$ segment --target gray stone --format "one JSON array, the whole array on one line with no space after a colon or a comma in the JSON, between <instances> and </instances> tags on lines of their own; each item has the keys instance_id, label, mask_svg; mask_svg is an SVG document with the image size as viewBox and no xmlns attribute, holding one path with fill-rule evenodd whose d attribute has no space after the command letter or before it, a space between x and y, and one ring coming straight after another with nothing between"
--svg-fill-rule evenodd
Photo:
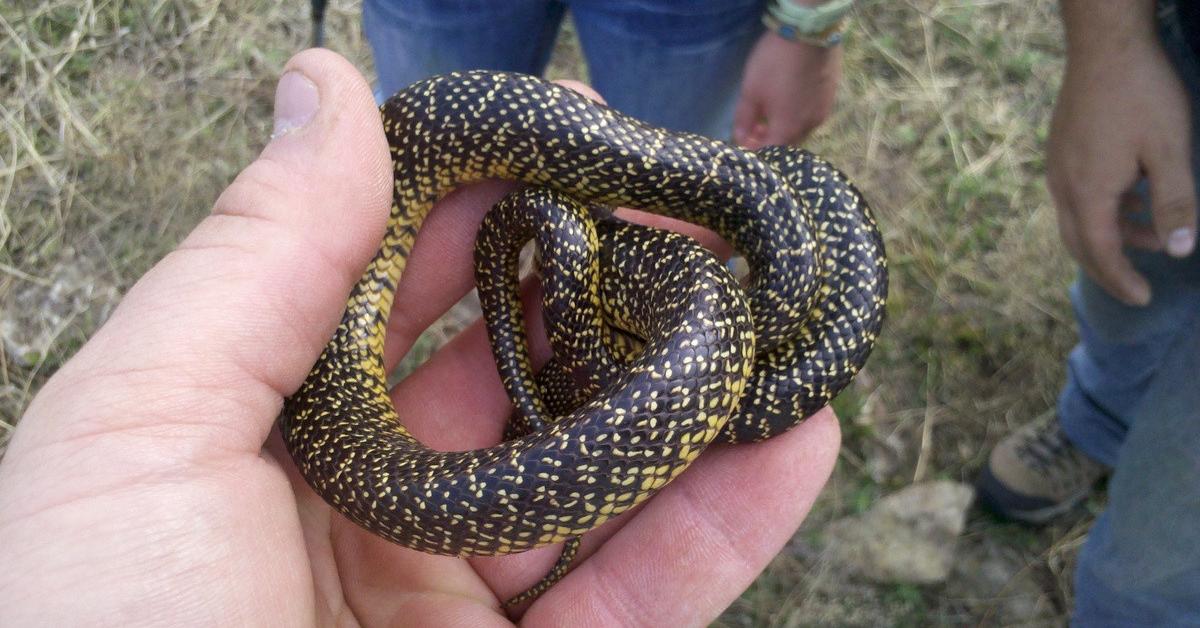
<instances>
[{"instance_id":1,"label":"gray stone","mask_svg":"<svg viewBox=\"0 0 1200 628\"><path fill-rule=\"evenodd\" d=\"M932 584L944 581L953 567L957 540L964 528L966 512L973 498L973 488L964 484L948 481L933 481L910 486L884 498L862 515L845 518L831 523L826 531L826 555L832 564L841 566L870 580L887 583Z\"/></svg>"},{"instance_id":2,"label":"gray stone","mask_svg":"<svg viewBox=\"0 0 1200 628\"><path fill-rule=\"evenodd\" d=\"M1032 622L1048 622L1059 614L1053 602L1038 583L1035 569L1030 567L1030 557L1017 550L999 543L989 535L976 535L960 544L951 577L946 585L945 594L952 598L976 600L976 609L990 617L995 625L1028 624Z\"/></svg>"}]
</instances>

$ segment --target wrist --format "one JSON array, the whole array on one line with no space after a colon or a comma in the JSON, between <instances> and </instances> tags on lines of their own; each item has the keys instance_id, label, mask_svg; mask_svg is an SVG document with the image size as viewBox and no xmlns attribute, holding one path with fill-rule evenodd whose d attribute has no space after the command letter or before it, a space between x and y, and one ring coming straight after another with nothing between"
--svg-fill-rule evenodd
<instances>
[{"instance_id":1,"label":"wrist","mask_svg":"<svg viewBox=\"0 0 1200 628\"><path fill-rule=\"evenodd\" d=\"M785 51L792 51L794 55L803 55L811 57L833 57L835 52L841 47L837 44L827 45L821 42L816 42L782 36L773 29L768 28L763 34L759 41L768 40L773 48Z\"/></svg>"},{"instance_id":2,"label":"wrist","mask_svg":"<svg viewBox=\"0 0 1200 628\"><path fill-rule=\"evenodd\" d=\"M769 31L783 39L812 46L828 48L840 43L842 36L842 24L845 17L853 7L855 0L772 0L763 15L763 22Z\"/></svg>"},{"instance_id":3,"label":"wrist","mask_svg":"<svg viewBox=\"0 0 1200 628\"><path fill-rule=\"evenodd\" d=\"M1091 0L1060 0L1060 12L1066 37L1068 63L1096 61L1124 53L1143 45L1157 43L1154 14L1155 0L1106 0L1102 2Z\"/></svg>"}]
</instances>

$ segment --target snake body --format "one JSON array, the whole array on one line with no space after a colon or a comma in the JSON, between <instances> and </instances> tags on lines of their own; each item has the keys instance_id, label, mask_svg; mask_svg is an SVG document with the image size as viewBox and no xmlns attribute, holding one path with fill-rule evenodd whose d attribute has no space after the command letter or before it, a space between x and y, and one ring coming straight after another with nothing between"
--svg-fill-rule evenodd
<instances>
[{"instance_id":1,"label":"snake body","mask_svg":"<svg viewBox=\"0 0 1200 628\"><path fill-rule=\"evenodd\" d=\"M762 440L789 428L825 404L847 384L867 357L881 324L887 282L882 241L865 202L842 174L805 150L774 148L754 153L694 135L673 133L643 124L564 88L525 75L482 71L437 76L400 91L381 108L395 171L394 202L384 242L351 294L342 321L301 388L286 401L281 419L283 437L304 478L338 511L378 535L420 551L457 556L507 554L576 537L643 501L682 472L711 442ZM492 447L466 452L436 452L421 445L404 428L388 395L382 345L395 289L422 221L437 200L464 183L488 178L522 181L536 186L494 208L484 222L477 250L481 294L500 371L520 415L531 419L518 437ZM548 334L569 377L556 380L563 395L574 384L592 394L562 406L564 417L540 404L517 314L497 310L513 303L515 250L529 237L539 238L546 267ZM588 227L585 215L591 205L631 206L700 224L715 230L745 256L753 271L749 284L741 287L714 257L686 238L605 218ZM599 253L581 252L587 242Z\"/></svg>"}]
</instances>

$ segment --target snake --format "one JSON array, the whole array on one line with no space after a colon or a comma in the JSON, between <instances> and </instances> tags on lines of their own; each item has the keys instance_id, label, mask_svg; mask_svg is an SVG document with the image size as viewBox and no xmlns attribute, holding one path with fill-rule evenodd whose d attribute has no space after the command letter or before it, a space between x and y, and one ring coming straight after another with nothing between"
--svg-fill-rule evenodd
<instances>
[{"instance_id":1,"label":"snake","mask_svg":"<svg viewBox=\"0 0 1200 628\"><path fill-rule=\"evenodd\" d=\"M516 72L472 71L440 75L412 84L386 101L380 110L394 171L393 205L382 244L351 292L339 324L300 388L285 400L279 423L286 446L305 480L335 510L374 534L421 552L464 557L508 554L568 540L568 550L535 594L562 576L581 535L641 503L678 477L710 444L760 441L785 432L830 402L862 368L881 330L888 287L883 238L867 202L846 176L823 158L800 148L772 147L752 151L702 136L656 128L554 83ZM422 223L437 202L462 184L498 178L526 184L485 215L476 241L476 280L498 371L515 408L508 439L491 447L451 453L422 445L405 427L390 398L383 346L396 288ZM538 245L552 363L541 373L534 372L516 293L518 251L531 239ZM751 273L739 281L714 255L686 236L624 222L604 208L632 207L708 227L745 258Z\"/></svg>"}]
</instances>

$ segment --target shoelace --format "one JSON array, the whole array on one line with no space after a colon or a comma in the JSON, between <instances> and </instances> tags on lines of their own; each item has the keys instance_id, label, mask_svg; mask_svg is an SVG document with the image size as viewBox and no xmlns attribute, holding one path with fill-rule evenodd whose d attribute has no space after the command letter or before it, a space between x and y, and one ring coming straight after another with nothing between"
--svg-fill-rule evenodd
<instances>
[{"instance_id":1,"label":"shoelace","mask_svg":"<svg viewBox=\"0 0 1200 628\"><path fill-rule=\"evenodd\" d=\"M1060 488L1071 486L1083 481L1090 481L1092 462L1076 450L1056 423L1033 429L1025 440L1017 446L1017 456L1037 470L1046 473L1047 479Z\"/></svg>"},{"instance_id":2,"label":"shoelace","mask_svg":"<svg viewBox=\"0 0 1200 628\"><path fill-rule=\"evenodd\" d=\"M1056 465L1061 454L1067 447L1065 438L1056 426L1045 426L1032 431L1025 440L1018 445L1017 452L1023 460L1040 470Z\"/></svg>"}]
</instances>

